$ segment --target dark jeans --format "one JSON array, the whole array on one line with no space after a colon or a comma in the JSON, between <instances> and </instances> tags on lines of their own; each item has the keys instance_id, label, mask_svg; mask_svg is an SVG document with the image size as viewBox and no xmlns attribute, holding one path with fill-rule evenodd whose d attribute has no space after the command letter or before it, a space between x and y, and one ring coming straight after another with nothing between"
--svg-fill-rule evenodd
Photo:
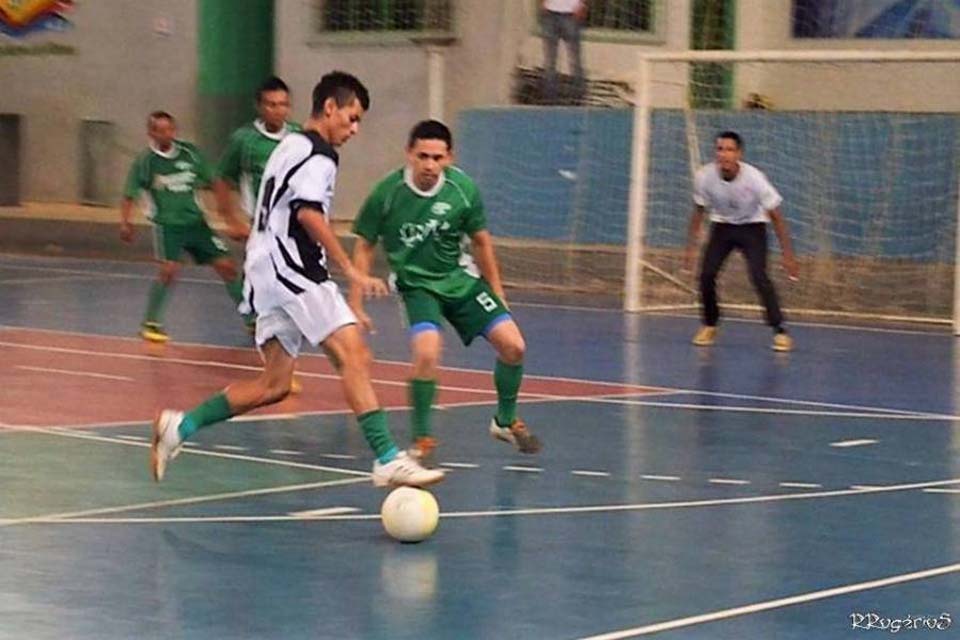
<instances>
[{"instance_id":1,"label":"dark jeans","mask_svg":"<svg viewBox=\"0 0 960 640\"><path fill-rule=\"evenodd\" d=\"M712 223L709 239L704 251L701 264L700 285L703 324L710 326L716 326L720 315L716 292L716 279L727 257L734 249L738 249L746 258L750 279L762 302L765 309L767 323L774 328L779 328L783 321L783 317L774 286L767 274L767 231L765 223L753 223L740 225L721 223Z\"/></svg>"},{"instance_id":2,"label":"dark jeans","mask_svg":"<svg viewBox=\"0 0 960 640\"><path fill-rule=\"evenodd\" d=\"M580 50L580 24L574 14L546 11L541 11L541 24L544 48L544 64L545 72L543 92L545 97L549 99L556 97L557 89L557 76L556 71L559 40L563 40L566 44L572 68L572 74L576 82L578 91L582 90L584 79Z\"/></svg>"}]
</instances>

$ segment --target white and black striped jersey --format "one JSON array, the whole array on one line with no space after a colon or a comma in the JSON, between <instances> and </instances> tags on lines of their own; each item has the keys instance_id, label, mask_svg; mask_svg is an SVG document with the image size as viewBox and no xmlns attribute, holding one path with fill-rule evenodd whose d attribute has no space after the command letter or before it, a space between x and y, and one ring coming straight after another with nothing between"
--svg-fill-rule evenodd
<instances>
[{"instance_id":1,"label":"white and black striped jersey","mask_svg":"<svg viewBox=\"0 0 960 640\"><path fill-rule=\"evenodd\" d=\"M241 311L262 313L293 301L329 279L325 255L322 247L312 240L298 220L297 213L304 206L323 212L328 221L334 192L339 157L336 151L318 134L312 131L288 134L272 153L265 167L257 199L257 210L246 248L245 275L245 304Z\"/></svg>"}]
</instances>

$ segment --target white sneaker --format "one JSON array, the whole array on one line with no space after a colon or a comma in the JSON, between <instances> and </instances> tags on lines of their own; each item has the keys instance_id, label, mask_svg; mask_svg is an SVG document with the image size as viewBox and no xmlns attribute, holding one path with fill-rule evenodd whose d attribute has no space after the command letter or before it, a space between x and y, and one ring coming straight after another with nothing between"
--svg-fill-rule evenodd
<instances>
[{"instance_id":1,"label":"white sneaker","mask_svg":"<svg viewBox=\"0 0 960 640\"><path fill-rule=\"evenodd\" d=\"M378 487L395 486L408 486L421 487L431 485L443 480L445 476L443 470L433 469L427 469L405 452L401 450L394 459L387 463L383 464L378 461L374 463L372 476L373 484Z\"/></svg>"},{"instance_id":2,"label":"white sneaker","mask_svg":"<svg viewBox=\"0 0 960 640\"><path fill-rule=\"evenodd\" d=\"M183 412L170 410L163 410L158 415L153 423L153 435L151 451L151 467L155 481L159 482L163 479L167 464L179 454L182 448L182 441L179 435L178 427L184 416Z\"/></svg>"}]
</instances>

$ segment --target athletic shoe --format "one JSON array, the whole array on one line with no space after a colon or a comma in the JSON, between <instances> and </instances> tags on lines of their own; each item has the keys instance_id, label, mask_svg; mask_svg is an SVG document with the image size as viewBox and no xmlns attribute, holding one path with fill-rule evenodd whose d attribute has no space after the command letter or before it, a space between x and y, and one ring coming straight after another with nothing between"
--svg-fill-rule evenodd
<instances>
[{"instance_id":1,"label":"athletic shoe","mask_svg":"<svg viewBox=\"0 0 960 640\"><path fill-rule=\"evenodd\" d=\"M170 410L163 410L157 416L153 423L153 434L151 452L151 467L155 481L160 482L164 477L167 464L179 454L182 448L182 441L180 437L178 428L184 417L183 412Z\"/></svg>"},{"instance_id":2,"label":"athletic shoe","mask_svg":"<svg viewBox=\"0 0 960 640\"><path fill-rule=\"evenodd\" d=\"M692 339L692 344L699 346L711 346L715 343L717 332L717 327L704 325L703 324Z\"/></svg>"},{"instance_id":3,"label":"athletic shoe","mask_svg":"<svg viewBox=\"0 0 960 640\"><path fill-rule=\"evenodd\" d=\"M395 458L387 463L375 462L373 466L372 479L374 485L378 487L399 486L405 486L422 487L431 485L443 480L445 476L444 471L433 469L427 469L405 452L399 452Z\"/></svg>"},{"instance_id":4,"label":"athletic shoe","mask_svg":"<svg viewBox=\"0 0 960 640\"><path fill-rule=\"evenodd\" d=\"M783 352L788 352L793 350L793 340L787 333L775 333L771 347L774 351Z\"/></svg>"},{"instance_id":5,"label":"athletic shoe","mask_svg":"<svg viewBox=\"0 0 960 640\"><path fill-rule=\"evenodd\" d=\"M144 322L141 327L140 335L144 339L150 342L159 343L164 343L168 341L169 337L160 324L152 322Z\"/></svg>"},{"instance_id":6,"label":"athletic shoe","mask_svg":"<svg viewBox=\"0 0 960 640\"><path fill-rule=\"evenodd\" d=\"M492 437L499 440L510 443L516 447L519 452L527 454L534 454L539 452L542 447L540 440L528 430L525 424L520 418L516 418L514 422L508 427L499 426L495 418L491 420L489 431Z\"/></svg>"},{"instance_id":7,"label":"athletic shoe","mask_svg":"<svg viewBox=\"0 0 960 640\"><path fill-rule=\"evenodd\" d=\"M416 438L414 442L407 451L408 455L415 459L422 465L426 467L430 467L434 466L434 452L438 443L436 438L429 436L421 436Z\"/></svg>"}]
</instances>

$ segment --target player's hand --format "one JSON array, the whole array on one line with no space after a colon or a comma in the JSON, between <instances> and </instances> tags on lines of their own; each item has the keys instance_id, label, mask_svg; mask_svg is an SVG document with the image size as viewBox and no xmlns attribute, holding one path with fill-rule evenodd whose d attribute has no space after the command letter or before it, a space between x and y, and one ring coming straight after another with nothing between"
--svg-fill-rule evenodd
<instances>
[{"instance_id":1,"label":"player's hand","mask_svg":"<svg viewBox=\"0 0 960 640\"><path fill-rule=\"evenodd\" d=\"M796 281L799 280L799 267L795 258L792 255L783 257L783 266L790 280Z\"/></svg>"},{"instance_id":2,"label":"player's hand","mask_svg":"<svg viewBox=\"0 0 960 640\"><path fill-rule=\"evenodd\" d=\"M347 274L352 286L356 287L362 294L366 298L385 296L390 292L385 281L379 278L363 274L356 270L352 270Z\"/></svg>"},{"instance_id":3,"label":"player's hand","mask_svg":"<svg viewBox=\"0 0 960 640\"><path fill-rule=\"evenodd\" d=\"M244 241L250 236L250 226L248 223L241 221L240 221L227 225L224 232L227 237L235 241Z\"/></svg>"},{"instance_id":4,"label":"player's hand","mask_svg":"<svg viewBox=\"0 0 960 640\"><path fill-rule=\"evenodd\" d=\"M372 334L376 334L376 327L370 316L367 314L363 308L353 307L352 309L357 319L360 328L367 333Z\"/></svg>"},{"instance_id":5,"label":"player's hand","mask_svg":"<svg viewBox=\"0 0 960 640\"><path fill-rule=\"evenodd\" d=\"M121 240L125 243L131 243L135 236L133 225L129 221L124 221L120 223L120 228L119 235Z\"/></svg>"}]
</instances>

